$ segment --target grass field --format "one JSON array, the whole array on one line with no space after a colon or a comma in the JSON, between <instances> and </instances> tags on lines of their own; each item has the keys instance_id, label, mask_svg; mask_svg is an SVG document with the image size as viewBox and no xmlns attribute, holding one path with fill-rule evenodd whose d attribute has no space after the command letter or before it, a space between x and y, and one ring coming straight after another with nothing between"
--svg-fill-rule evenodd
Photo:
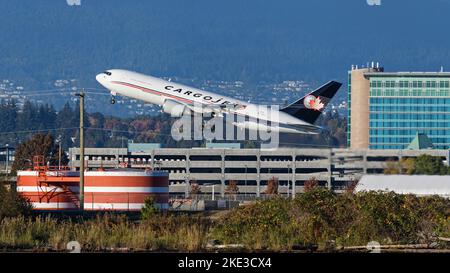
<instances>
[{"instance_id":1,"label":"grass field","mask_svg":"<svg viewBox=\"0 0 450 273\"><path fill-rule=\"evenodd\" d=\"M33 250L38 251L66 251L67 242L76 241L80 243L82 251L90 252L109 251L172 251L195 252L208 251L212 241L218 244L229 244L238 245L238 251L295 251L299 249L330 252L344 249L351 250L353 246L364 246L370 241L376 241L384 245L421 245L443 250L450 247L448 242L439 238L450 238L450 200L437 197L419 197L389 193L336 194L324 189L317 188L300 195L294 200L277 197L238 208L214 217L198 214L190 215L167 213L156 213L140 220L132 219L124 215L101 214L94 217L66 217L10 215L2 217L0 224L0 249L7 251Z\"/></svg>"}]
</instances>

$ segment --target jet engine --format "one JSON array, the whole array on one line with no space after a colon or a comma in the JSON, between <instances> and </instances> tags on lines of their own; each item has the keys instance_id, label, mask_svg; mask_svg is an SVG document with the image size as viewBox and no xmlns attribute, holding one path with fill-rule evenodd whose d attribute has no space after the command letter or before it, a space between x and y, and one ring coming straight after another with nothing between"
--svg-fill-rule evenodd
<instances>
[{"instance_id":1,"label":"jet engine","mask_svg":"<svg viewBox=\"0 0 450 273\"><path fill-rule=\"evenodd\" d=\"M166 100L162 106L162 111L166 113L171 115L171 117L182 117L183 115L187 115L191 114L191 111L184 105L175 101L171 100Z\"/></svg>"}]
</instances>

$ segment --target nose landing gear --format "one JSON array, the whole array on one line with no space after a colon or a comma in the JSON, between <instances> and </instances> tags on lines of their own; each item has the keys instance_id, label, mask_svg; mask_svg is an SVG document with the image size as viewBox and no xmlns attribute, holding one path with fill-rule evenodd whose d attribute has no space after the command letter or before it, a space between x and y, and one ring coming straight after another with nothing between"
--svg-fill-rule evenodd
<instances>
[{"instance_id":1,"label":"nose landing gear","mask_svg":"<svg viewBox=\"0 0 450 273\"><path fill-rule=\"evenodd\" d=\"M115 96L111 96L110 102L111 104L115 104L116 102Z\"/></svg>"}]
</instances>

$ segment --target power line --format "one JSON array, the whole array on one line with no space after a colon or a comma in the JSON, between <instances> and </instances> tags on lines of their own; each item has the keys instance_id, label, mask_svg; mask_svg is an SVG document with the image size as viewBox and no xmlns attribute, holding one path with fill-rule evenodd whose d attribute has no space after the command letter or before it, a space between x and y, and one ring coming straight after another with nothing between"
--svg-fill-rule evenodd
<instances>
[{"instance_id":1,"label":"power line","mask_svg":"<svg viewBox=\"0 0 450 273\"><path fill-rule=\"evenodd\" d=\"M61 96L65 96L69 95L72 96L78 91L71 90L70 92L66 93L45 92L35 94L35 93L30 94L26 94L16 95L17 96L26 97L41 96L56 95ZM95 92L89 91L85 91L85 93L93 95L103 95L110 96L110 94L108 93Z\"/></svg>"},{"instance_id":2,"label":"power line","mask_svg":"<svg viewBox=\"0 0 450 273\"><path fill-rule=\"evenodd\" d=\"M45 129L27 130L18 131L0 132L0 135L15 134L23 134L32 133L45 132L54 131L65 130L69 130L78 129L78 127L70 127L66 128L61 128Z\"/></svg>"},{"instance_id":3,"label":"power line","mask_svg":"<svg viewBox=\"0 0 450 273\"><path fill-rule=\"evenodd\" d=\"M20 92L30 93L43 92L60 91L71 91L76 92L77 89L78 90L82 89L89 90L101 90L105 91L107 89L102 88L86 87L76 87L76 90L75 89L71 88L62 88L50 89L32 90L20 90ZM16 91L18 91L17 89Z\"/></svg>"},{"instance_id":4,"label":"power line","mask_svg":"<svg viewBox=\"0 0 450 273\"><path fill-rule=\"evenodd\" d=\"M306 144L293 142L289 142L283 141L285 142L279 142L279 144L289 144L301 147L313 147L332 148L337 148L337 146L326 145L316 144ZM86 130L98 130L112 132L120 132L124 133L137 134L145 132L146 131L133 131L121 130L102 128L90 127L86 127ZM155 135L168 136L172 136L171 134L157 133L155 133ZM257 140L250 140L258 143L262 143L265 141ZM236 141L249 141L247 140L233 140Z\"/></svg>"},{"instance_id":5,"label":"power line","mask_svg":"<svg viewBox=\"0 0 450 273\"><path fill-rule=\"evenodd\" d=\"M0 133L0 135L15 134L23 134L43 132L58 131L70 130L79 129L79 127L69 127L65 128L55 128L51 129L33 130L13 131ZM126 133L135 135L136 134L143 133L146 131L137 131L121 130L104 128L92 127L85 127L86 130L94 130L110 132ZM293 142L289 142L283 141L285 142L279 142L279 144L287 144L295 146L304 147L311 147L332 148L336 148L337 146L326 145L316 144L306 144ZM152 134L159 136L173 136L170 134L152 132ZM265 142L260 140L250 140L259 143ZM249 141L247 140L233 140L236 141Z\"/></svg>"}]
</instances>

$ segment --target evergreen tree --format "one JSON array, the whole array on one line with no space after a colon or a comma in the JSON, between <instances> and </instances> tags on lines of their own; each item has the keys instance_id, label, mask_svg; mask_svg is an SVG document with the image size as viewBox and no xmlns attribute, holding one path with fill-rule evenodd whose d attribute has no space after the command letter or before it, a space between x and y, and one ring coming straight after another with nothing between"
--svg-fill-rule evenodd
<instances>
[{"instance_id":1,"label":"evergreen tree","mask_svg":"<svg viewBox=\"0 0 450 273\"><path fill-rule=\"evenodd\" d=\"M77 133L77 129L75 128L79 126L76 120L76 113L72 108L69 103L66 103L62 109L57 113L55 121L55 128L62 128L56 132L57 135L61 135L61 142L64 149L74 146L71 138L76 137ZM68 129L72 127L74 129Z\"/></svg>"},{"instance_id":2,"label":"evergreen tree","mask_svg":"<svg viewBox=\"0 0 450 273\"><path fill-rule=\"evenodd\" d=\"M439 157L435 157L428 155L421 155L415 159L415 165L414 163L415 169L415 174L437 175L444 175L449 173L449 168L444 165L442 161Z\"/></svg>"},{"instance_id":3,"label":"evergreen tree","mask_svg":"<svg viewBox=\"0 0 450 273\"><path fill-rule=\"evenodd\" d=\"M15 131L16 127L17 115L17 109L15 100L10 100L12 101L1 101L0 104L0 112L1 116L0 123L0 132L8 132Z\"/></svg>"},{"instance_id":4,"label":"evergreen tree","mask_svg":"<svg viewBox=\"0 0 450 273\"><path fill-rule=\"evenodd\" d=\"M52 106L51 106L47 104L44 105L42 104L38 106L38 115L37 113L38 119L38 129L41 130L48 129L52 129L55 127L56 115L56 114Z\"/></svg>"},{"instance_id":5,"label":"evergreen tree","mask_svg":"<svg viewBox=\"0 0 450 273\"><path fill-rule=\"evenodd\" d=\"M17 125L16 129L21 130L33 130L38 129L38 124L39 122L38 117L38 113L36 105L31 102L27 100L24 104L22 110L18 113L17 120Z\"/></svg>"}]
</instances>

